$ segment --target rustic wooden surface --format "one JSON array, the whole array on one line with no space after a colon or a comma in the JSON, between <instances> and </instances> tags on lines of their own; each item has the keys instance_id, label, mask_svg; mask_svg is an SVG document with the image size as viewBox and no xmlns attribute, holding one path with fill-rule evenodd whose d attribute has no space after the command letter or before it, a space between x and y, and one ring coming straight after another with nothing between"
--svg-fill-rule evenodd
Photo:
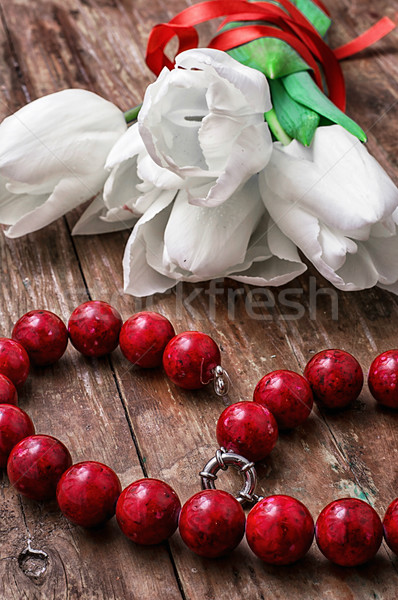
<instances>
[{"instance_id":1,"label":"rustic wooden surface","mask_svg":"<svg viewBox=\"0 0 398 600\"><path fill-rule=\"evenodd\" d=\"M330 287L312 270L285 287L287 297L297 303L288 309L277 289L267 298L231 281L217 282L218 293L208 284L193 286L184 284L172 292L139 302L123 294L121 259L128 233L71 238L70 231L78 216L77 211L44 230L18 240L1 239L1 335L8 336L17 317L34 308L49 308L67 320L74 307L91 298L111 302L125 318L143 307L152 307L170 318L178 331L197 328L213 336L222 346L223 363L232 377L233 387L228 401L217 398L208 390L187 394L167 382L161 371L144 372L129 366L117 349L109 359L87 360L70 348L57 366L33 371L20 396L20 406L33 417L37 432L53 434L68 445L75 461L90 459L103 461L115 469L124 486L145 474L167 480L184 501L200 488L197 473L215 450L215 423L226 403L250 398L255 384L263 374L278 367L301 371L313 353L325 347L341 347L355 354L366 372L375 354L397 346L398 298L378 289L356 293L330 292ZM122 536L114 520L101 530L87 532L66 522L54 503L38 504L21 499L10 487L5 474L0 475L0 600L156 600L315 599L330 600L393 600L397 598L398 561L384 545L370 564L350 570L328 564L314 544L306 558L292 567L274 568L264 565L252 555L244 541L228 558L210 561L195 556L184 547L177 533L168 544L150 548L137 547ZM1 0L0 118L39 96L68 87L83 87L99 93L125 110L139 102L153 77L143 62L147 37L152 25L167 20L191 2L183 0ZM397 493L398 415L376 408L365 385L359 400L348 410L335 415L314 411L308 422L293 433L282 435L271 457L259 465L260 493L289 493L305 503L315 517L330 500L349 495L370 501L381 516ZM398 184L398 32L344 65L348 94L348 113L361 123L369 136L369 148ZM397 0L361 1L327 0L335 23L329 36L332 47L349 40L386 14L394 19L398 9Z\"/></svg>"}]
</instances>

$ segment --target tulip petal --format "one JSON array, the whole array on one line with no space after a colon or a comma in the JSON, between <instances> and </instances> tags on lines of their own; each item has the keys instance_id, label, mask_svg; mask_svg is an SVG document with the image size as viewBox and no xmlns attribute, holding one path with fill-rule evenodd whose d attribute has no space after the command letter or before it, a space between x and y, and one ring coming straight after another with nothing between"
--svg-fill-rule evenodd
<instances>
[{"instance_id":1,"label":"tulip petal","mask_svg":"<svg viewBox=\"0 0 398 600\"><path fill-rule=\"evenodd\" d=\"M265 172L268 186L291 203L299 202L301 206L314 214L331 227L348 232L379 221L390 215L398 203L398 190L383 169L367 151L365 147L341 127L336 126L318 128L311 148L305 148L295 140L285 148L275 143L273 154Z\"/></svg>"},{"instance_id":2,"label":"tulip petal","mask_svg":"<svg viewBox=\"0 0 398 600\"><path fill-rule=\"evenodd\" d=\"M40 205L26 212L5 232L8 237L15 238L37 230L49 224L81 204L93 195L94 186L97 182L99 176L95 174L81 180L74 177L62 179L56 186L50 196Z\"/></svg>"},{"instance_id":3,"label":"tulip petal","mask_svg":"<svg viewBox=\"0 0 398 600\"><path fill-rule=\"evenodd\" d=\"M150 183L154 186L165 189L176 189L181 188L184 184L183 179L173 172L167 169L161 167L156 163L153 160L148 154L143 152L143 153L139 155L137 170L138 177L142 180Z\"/></svg>"},{"instance_id":4,"label":"tulip petal","mask_svg":"<svg viewBox=\"0 0 398 600\"><path fill-rule=\"evenodd\" d=\"M140 194L136 187L141 181L137 176L137 156L125 161L114 167L104 185L104 200L105 206L109 209L120 208L124 206L128 206L130 210L134 211L134 204Z\"/></svg>"},{"instance_id":5,"label":"tulip petal","mask_svg":"<svg viewBox=\"0 0 398 600\"><path fill-rule=\"evenodd\" d=\"M370 288L377 284L379 276L371 256L363 244L359 244L357 252L355 255L347 254L345 263L344 264L337 273L340 279L339 283L335 284L337 288L346 291L355 291Z\"/></svg>"},{"instance_id":6,"label":"tulip petal","mask_svg":"<svg viewBox=\"0 0 398 600\"><path fill-rule=\"evenodd\" d=\"M268 214L265 214L259 224L250 241L245 263L241 268L237 267L227 276L237 281L248 284L264 286L276 286L283 285L303 273L307 268L300 258L296 247L280 230L270 218Z\"/></svg>"},{"instance_id":7,"label":"tulip petal","mask_svg":"<svg viewBox=\"0 0 398 600\"><path fill-rule=\"evenodd\" d=\"M214 70L223 78L231 83L244 94L246 106L251 108L251 112L266 112L271 109L272 105L267 81L263 74L256 70L246 66L233 59L227 53L208 48L203 48L185 51L176 56L176 67L183 67L187 69L198 68L198 65L211 65Z\"/></svg>"},{"instance_id":8,"label":"tulip petal","mask_svg":"<svg viewBox=\"0 0 398 600\"><path fill-rule=\"evenodd\" d=\"M7 184L7 180L0 176L0 222L5 225L14 225L26 212L30 212L41 206L47 200L47 195L39 195L31 196L24 194L15 195L8 190Z\"/></svg>"},{"instance_id":9,"label":"tulip petal","mask_svg":"<svg viewBox=\"0 0 398 600\"><path fill-rule=\"evenodd\" d=\"M352 246L353 242L340 234L327 228L313 215L302 208L297 204L292 204L276 194L267 187L264 179L260 177L260 189L264 203L275 222L281 230L313 263L322 275L338 287L342 283L342 279L336 274L335 270L343 266L346 259L348 248L352 251L356 251L356 246Z\"/></svg>"},{"instance_id":10,"label":"tulip petal","mask_svg":"<svg viewBox=\"0 0 398 600\"><path fill-rule=\"evenodd\" d=\"M262 74L235 61L225 53L210 48L185 51L176 58L176 69L169 71L164 68L157 81L148 87L138 119L139 130L149 155L163 169L168 169L184 180L178 187L188 189L191 204L214 207L222 203L254 174L260 171L268 161L272 148L271 136L263 114L271 107L269 89L266 79ZM149 179L147 165L143 163L139 175L159 186L159 180ZM213 185L208 187L208 194L204 196L197 195L197 188L213 180Z\"/></svg>"},{"instance_id":11,"label":"tulip petal","mask_svg":"<svg viewBox=\"0 0 398 600\"><path fill-rule=\"evenodd\" d=\"M398 190L379 164L355 138L338 126L318 128L311 148L305 148L296 141L283 148L277 143L269 164L260 176L260 189L265 206L282 231L294 242L313 263L322 275L340 289L348 291L370 288L378 283L389 285L398 280L398 253L395 218L398 213Z\"/></svg>"},{"instance_id":12,"label":"tulip petal","mask_svg":"<svg viewBox=\"0 0 398 600\"><path fill-rule=\"evenodd\" d=\"M163 193L156 202L151 205L135 226L126 245L123 259L124 281L124 291L134 296L141 297L168 290L176 284L175 280L161 273L158 269L154 268L152 264L158 265L159 256L161 261L163 242L163 234L170 211L169 206L173 199L175 192L169 191Z\"/></svg>"},{"instance_id":13,"label":"tulip petal","mask_svg":"<svg viewBox=\"0 0 398 600\"><path fill-rule=\"evenodd\" d=\"M145 147L142 139L139 133L138 123L135 123L127 129L123 135L121 135L111 149L107 157L105 168L110 170L119 164L132 158L145 150Z\"/></svg>"},{"instance_id":14,"label":"tulip petal","mask_svg":"<svg viewBox=\"0 0 398 600\"><path fill-rule=\"evenodd\" d=\"M144 145L137 143L137 138L141 139L137 128L133 137L124 135L113 148L108 158L107 165L114 165L104 187L104 201L109 210L100 217L110 222L127 221L127 227L131 218L126 211L130 211L134 216L140 216L145 212L152 202L156 200L163 189L177 189L182 181L178 176L171 172L158 166L144 150L139 147ZM125 138L129 151L124 153L121 149L123 138ZM131 154L133 149L140 150L141 154ZM122 162L117 162L118 157Z\"/></svg>"},{"instance_id":15,"label":"tulip petal","mask_svg":"<svg viewBox=\"0 0 398 600\"><path fill-rule=\"evenodd\" d=\"M255 126L246 127L235 141L234 145L229 154L227 164L224 170L211 188L207 196L203 197L192 196L192 190L188 190L190 197L190 203L195 205L207 207L215 207L225 202L237 189L241 185L247 181L249 177L262 170L267 163L272 151L271 137L266 123ZM190 174L194 175L194 171Z\"/></svg>"},{"instance_id":16,"label":"tulip petal","mask_svg":"<svg viewBox=\"0 0 398 600\"><path fill-rule=\"evenodd\" d=\"M368 241L364 244L371 258L378 275L378 279L379 283L387 285L395 283L398 279L398 238L397 233L393 236L387 237L370 237Z\"/></svg>"},{"instance_id":17,"label":"tulip petal","mask_svg":"<svg viewBox=\"0 0 398 600\"><path fill-rule=\"evenodd\" d=\"M26 184L30 187L24 190L34 193L50 192L61 179L70 180L74 177L85 177L103 167L110 148L127 128L123 114L116 106L93 93L85 90L70 89L45 96L26 105L13 115L5 119L0 126L0 173L12 181Z\"/></svg>"},{"instance_id":18,"label":"tulip petal","mask_svg":"<svg viewBox=\"0 0 398 600\"><path fill-rule=\"evenodd\" d=\"M164 234L165 247L168 254L168 266L171 270L173 264L177 270L193 274L197 277L205 280L223 275L231 265L240 264L244 259L251 234L259 221L264 211L258 188L257 177L253 177L242 189L231 196L226 203L216 208L205 208L188 204L188 195L183 191L179 193L174 203Z\"/></svg>"},{"instance_id":19,"label":"tulip petal","mask_svg":"<svg viewBox=\"0 0 398 600\"><path fill-rule=\"evenodd\" d=\"M138 119L140 133L147 149L152 158L159 166L171 168L178 174L179 167L185 165L198 166L205 169L206 165L199 144L197 134L203 117L207 114L206 93L209 83L208 78L205 73L199 71L173 70L168 75L167 79L162 86L160 78L148 87ZM159 89L159 97L149 105L147 104L148 91L152 87L152 96Z\"/></svg>"},{"instance_id":20,"label":"tulip petal","mask_svg":"<svg viewBox=\"0 0 398 600\"><path fill-rule=\"evenodd\" d=\"M221 207L212 209L189 206L186 191L180 191L174 201L171 193L161 195L149 208L137 223L126 247L124 258L125 291L136 296L144 296L169 289L179 281L195 282L226 276L240 281L263 285L278 285L285 283L303 272L307 268L301 261L293 243L284 236L264 211L259 195L257 177L253 177L242 190Z\"/></svg>"},{"instance_id":21,"label":"tulip petal","mask_svg":"<svg viewBox=\"0 0 398 600\"><path fill-rule=\"evenodd\" d=\"M347 291L352 291L370 288L379 282L388 284L395 282L398 278L398 236L380 237L371 236L365 242L355 241L346 237L338 231L329 229L313 216L296 206L291 207L280 198L273 197L274 207L273 214L278 221L282 230L303 252L311 261L322 275L339 289ZM264 199L264 187L261 187Z\"/></svg>"},{"instance_id":22,"label":"tulip petal","mask_svg":"<svg viewBox=\"0 0 398 600\"><path fill-rule=\"evenodd\" d=\"M133 215L128 211L123 211L124 214L119 213L118 218L113 221L110 219L105 220L103 217L109 214L104 202L102 194L98 194L78 220L72 231L72 235L93 235L118 231L133 227L137 221L137 217Z\"/></svg>"}]
</instances>

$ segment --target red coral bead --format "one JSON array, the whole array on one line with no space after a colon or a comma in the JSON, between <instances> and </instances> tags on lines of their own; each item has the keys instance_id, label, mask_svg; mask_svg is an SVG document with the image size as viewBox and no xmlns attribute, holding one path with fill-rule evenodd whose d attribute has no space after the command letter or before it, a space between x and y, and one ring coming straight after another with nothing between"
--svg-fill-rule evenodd
<instances>
[{"instance_id":1,"label":"red coral bead","mask_svg":"<svg viewBox=\"0 0 398 600\"><path fill-rule=\"evenodd\" d=\"M4 468L7 464L8 457L15 445L22 439L35 433L35 428L29 416L22 410L16 406L9 404L0 404L0 467Z\"/></svg>"},{"instance_id":2,"label":"red coral bead","mask_svg":"<svg viewBox=\"0 0 398 600\"><path fill-rule=\"evenodd\" d=\"M169 538L176 530L181 506L180 501L175 491L165 482L155 479L148 478L135 481L123 490L117 503L116 510L116 518L122 532L135 543L143 545L149 545L158 544Z\"/></svg>"},{"instance_id":3,"label":"red coral bead","mask_svg":"<svg viewBox=\"0 0 398 600\"><path fill-rule=\"evenodd\" d=\"M345 407L359 396L363 385L363 373L360 364L352 355L345 351L337 349L328 349L320 352L313 356L306 366L304 371L304 375L308 380L312 389L315 399L320 401L326 407L332 409L337 409Z\"/></svg>"},{"instance_id":4,"label":"red coral bead","mask_svg":"<svg viewBox=\"0 0 398 600\"><path fill-rule=\"evenodd\" d=\"M247 401L242 401L228 407L223 411L218 419L216 432L218 444L227 449L242 455L250 461L259 461L265 458L272 450L277 442L278 434L278 427L275 418L269 410L258 404Z\"/></svg>"},{"instance_id":5,"label":"red coral bead","mask_svg":"<svg viewBox=\"0 0 398 600\"><path fill-rule=\"evenodd\" d=\"M17 341L24 347L28 354L30 361L34 364L41 366L53 364L61 358L65 351L68 343L68 333L65 325L61 319L55 314L46 310L32 310L21 317L14 326L12 333L12 338Z\"/></svg>"},{"instance_id":6,"label":"red coral bead","mask_svg":"<svg viewBox=\"0 0 398 600\"><path fill-rule=\"evenodd\" d=\"M381 354L375 358L370 367L368 378L368 383L370 391L373 396L380 404L390 408L398 408L398 350L392 349Z\"/></svg>"},{"instance_id":7,"label":"red coral bead","mask_svg":"<svg viewBox=\"0 0 398 600\"><path fill-rule=\"evenodd\" d=\"M14 340L7 338L0 338L0 374L2 374L9 378L16 387L21 386L26 380L29 373L30 363L28 355L22 345Z\"/></svg>"},{"instance_id":8,"label":"red coral bead","mask_svg":"<svg viewBox=\"0 0 398 600\"><path fill-rule=\"evenodd\" d=\"M383 522L384 537L386 542L389 547L394 553L398 555L398 498L394 499L387 509Z\"/></svg>"},{"instance_id":9,"label":"red coral bead","mask_svg":"<svg viewBox=\"0 0 398 600\"><path fill-rule=\"evenodd\" d=\"M42 501L55 497L56 489L58 482L65 470L71 466L72 460L69 452L62 442L52 436L44 435L32 435L21 440L13 449L10 454L7 465L7 471L10 482L19 493L33 500Z\"/></svg>"},{"instance_id":10,"label":"red coral bead","mask_svg":"<svg viewBox=\"0 0 398 600\"><path fill-rule=\"evenodd\" d=\"M123 325L120 332L119 340L120 348L125 357L132 363L141 367L148 368L159 367L162 363L162 359L164 350L168 342L174 337L175 333L173 326L167 318L155 312L140 312L130 317Z\"/></svg>"},{"instance_id":11,"label":"red coral bead","mask_svg":"<svg viewBox=\"0 0 398 600\"><path fill-rule=\"evenodd\" d=\"M212 338L203 333L195 331L189 331L179 334L170 340L165 349L163 357L163 365L167 376L177 385L185 389L198 389L203 387L214 379L213 369L221 363L221 357L219 348Z\"/></svg>"},{"instance_id":12,"label":"red coral bead","mask_svg":"<svg viewBox=\"0 0 398 600\"><path fill-rule=\"evenodd\" d=\"M313 404L313 395L308 381L303 377L297 373L289 370L276 370L264 376L257 384L253 396L253 400L267 408L272 412L278 424L279 429L289 429L297 427L307 420L311 412Z\"/></svg>"},{"instance_id":13,"label":"red coral bead","mask_svg":"<svg viewBox=\"0 0 398 600\"><path fill-rule=\"evenodd\" d=\"M202 557L213 558L221 556L233 550L239 543L244 535L245 523L245 517L242 507L234 497L225 491L212 489L198 492L185 503L181 510L179 522L179 530L182 539L191 550Z\"/></svg>"},{"instance_id":14,"label":"red coral bead","mask_svg":"<svg viewBox=\"0 0 398 600\"><path fill-rule=\"evenodd\" d=\"M10 379L4 375L0 374L0 404L7 404L18 405L18 396L17 391L14 385Z\"/></svg>"},{"instance_id":15,"label":"red coral bead","mask_svg":"<svg viewBox=\"0 0 398 600\"><path fill-rule=\"evenodd\" d=\"M344 498L332 502L323 509L318 518L316 525L316 538L319 549L330 561L338 565L350 567L360 565L371 559L378 552L383 536L383 528L379 517L374 509L364 501L353 498Z\"/></svg>"},{"instance_id":16,"label":"red coral bead","mask_svg":"<svg viewBox=\"0 0 398 600\"><path fill-rule=\"evenodd\" d=\"M118 311L106 302L98 301L90 301L80 305L75 309L70 317L68 324L68 328L69 336L74 347L84 355L92 357L98 357L106 355L115 350L119 342L119 334L122 324L122 319Z\"/></svg>"},{"instance_id":17,"label":"red coral bead","mask_svg":"<svg viewBox=\"0 0 398 600\"><path fill-rule=\"evenodd\" d=\"M73 465L64 472L58 483L56 495L59 508L66 518L75 524L84 527L94 527L102 524L114 516L118 498L121 492L121 485L119 479L113 470L100 462L86 461Z\"/></svg>"},{"instance_id":18,"label":"red coral bead","mask_svg":"<svg viewBox=\"0 0 398 600\"><path fill-rule=\"evenodd\" d=\"M303 503L292 497L285 495L274 495L265 498L257 503L250 512L247 518L246 535L249 546L254 553L266 563L276 565L286 565L295 562L303 557L308 551L312 543L314 535L314 522L310 513Z\"/></svg>"}]
</instances>

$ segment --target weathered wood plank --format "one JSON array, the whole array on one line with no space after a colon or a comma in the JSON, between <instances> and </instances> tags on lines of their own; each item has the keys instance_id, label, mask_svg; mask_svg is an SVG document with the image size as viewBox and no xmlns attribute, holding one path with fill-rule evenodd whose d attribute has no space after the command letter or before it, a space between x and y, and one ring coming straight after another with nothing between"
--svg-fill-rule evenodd
<instances>
[{"instance_id":1,"label":"weathered wood plank","mask_svg":"<svg viewBox=\"0 0 398 600\"><path fill-rule=\"evenodd\" d=\"M91 597L108 599L126 597L130 598L155 597L161 592L172 599L181 598L166 549L139 550L122 537L114 521L102 532L88 533L67 523L53 504L41 505L21 500L7 485L3 476L1 526L2 533L1 556L9 558L0 562L2 572L0 597L71 598ZM142 472L113 377L107 360L93 361L81 358L71 347L56 367L33 371L21 395L20 404L32 417L39 433L50 433L61 439L70 448L74 461L88 459L99 460L113 467L120 476L123 486L142 476ZM20 242L3 244L4 254L12 253L12 258L2 256L2 265L10 280L5 292L12 292L11 299L4 293L1 300L3 311L1 327L2 335L8 335L17 316L37 306L51 309L67 319L72 308L88 297L82 281L66 229L62 223L52 227L40 236ZM21 562L21 553L30 541L33 548L46 552L49 557L49 564L41 576L35 577L35 565Z\"/></svg>"},{"instance_id":2,"label":"weathered wood plank","mask_svg":"<svg viewBox=\"0 0 398 600\"><path fill-rule=\"evenodd\" d=\"M257 379L274 368L301 369L313 352L328 346L343 347L357 355L366 370L376 352L395 345L393 323L397 322L397 300L383 291L335 295L339 315L334 320L328 295L314 297L315 286L328 287L313 271L284 288L298 303L288 310L277 289L270 296L258 295L258 306L250 300L250 289L229 281L218 283L224 293L215 295L212 285L179 286L175 292L150 299L150 306L171 318L177 330L200 329L212 335L222 346L223 363L232 375L233 387L228 401L216 398L210 390L187 394L168 383L159 369L148 373L129 366L117 350L110 359L121 393L120 398L107 361L92 362L78 358L72 349L51 374L51 385L40 391L45 375L37 372L25 389L20 405L33 415L40 431L60 436L73 449L76 460L87 458L103 460L120 474L124 485L142 473L128 426L134 431L140 456L149 475L167 480L185 500L199 488L197 473L216 448L214 425L226 402L250 399ZM36 506L27 502L20 503L3 478L1 538L10 538L4 547L3 588L7 598L179 598L182 592L188 599L278 598L395 599L397 582L396 562L383 549L375 561L359 569L343 569L330 565L313 546L306 560L283 570L265 566L252 555L244 542L228 559L205 561L188 552L177 535L172 539L171 548L181 581L181 593L165 550L133 548L110 524L104 531L87 534L66 523L53 506ZM143 62L146 39L152 25L165 21L188 4L181 1L168 2L135 0L71 0L53 3L20 1L2 5L6 28L4 61L1 66L2 92L10 107L2 107L4 115L25 102L27 92L31 98L69 86L81 86L96 91L125 109L141 100L146 84L153 79ZM323 415L316 409L308 422L295 432L282 435L272 456L259 466L260 493L289 493L306 503L315 517L330 500L347 495L367 496L381 513L392 498L397 485L394 462L385 458L398 449L395 415L375 409L366 389L353 408L338 415ZM75 305L89 297L111 301L126 317L144 304L122 294L121 257L128 233L71 239L62 222L23 240L2 241L2 268L7 278L2 290L2 326L6 332L21 313L40 304L66 317ZM370 147L398 182L393 141L397 133L396 118L388 128L374 122L386 110L393 115L397 92L396 82L388 76L392 56L377 55L375 61L362 58L345 64L349 96L349 112L370 131ZM341 0L332 7L335 24L331 39L337 45L372 23L359 4ZM51 555L44 578L26 577L15 560L31 536L33 545ZM381 2L378 11L391 13L391 3ZM77 217L73 214L67 221L71 225ZM80 576L79 565L88 565ZM373 430L376 420L381 433Z\"/></svg>"},{"instance_id":3,"label":"weathered wood plank","mask_svg":"<svg viewBox=\"0 0 398 600\"><path fill-rule=\"evenodd\" d=\"M98 532L88 532L72 526L61 516L54 503L39 505L19 498L8 485L7 478L3 474L1 489L1 571L0 598L96 598L100 599L157 597L164 596L173 600L182 598L166 548L138 549L122 536L115 522ZM114 378L107 359L93 361L82 358L70 347L57 367L34 370L20 396L20 404L33 418L38 433L50 433L64 441L69 448L75 462L86 459L99 460L114 467L124 486L143 475ZM20 315L35 307L49 308L67 320L74 307L90 297L65 223L61 221L45 230L21 240L11 241L1 236L1 264L3 279L1 294L1 334L9 335L13 324ZM7 7L17 18L19 29L1 31L5 51L1 69L2 87L8 105L1 108L4 114L27 101L23 91L29 88L29 97L71 85L73 80L52 75L58 61L51 61L51 47L48 36L35 37L34 21L31 29L30 14L24 12L25 5ZM50 30L57 25L52 12L47 12L36 5L37 13ZM39 52L36 57L32 51L32 64L24 60L30 47ZM21 31L28 32L22 43ZM23 553L29 547L33 552Z\"/></svg>"}]
</instances>

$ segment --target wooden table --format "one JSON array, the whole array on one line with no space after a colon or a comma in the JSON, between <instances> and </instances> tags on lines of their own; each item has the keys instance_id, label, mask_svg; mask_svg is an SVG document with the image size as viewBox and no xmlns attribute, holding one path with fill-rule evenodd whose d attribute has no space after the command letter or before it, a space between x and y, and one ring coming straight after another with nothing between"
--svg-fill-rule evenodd
<instances>
[{"instance_id":1,"label":"wooden table","mask_svg":"<svg viewBox=\"0 0 398 600\"><path fill-rule=\"evenodd\" d=\"M251 398L254 385L265 373L281 367L301 371L313 353L327 347L341 347L355 354L366 372L377 353L397 346L398 298L379 289L355 293L338 293L312 269L284 288L288 299L296 303L288 308L277 288L267 298L231 281L217 282L217 292L208 284L179 286L174 292L139 301L123 293L121 257L129 232L90 237L71 237L70 231L78 216L78 210L41 231L14 241L1 236L1 334L8 337L17 318L33 308L49 308L67 320L75 306L89 299L102 299L114 305L125 318L147 306L170 317L178 331L197 329L207 332L222 346L222 360L234 384L228 401L216 397L210 389L188 394L168 383L161 370L145 371L130 366L117 349L109 359L87 360L70 347L57 366L33 370L20 395L20 406L32 416L38 433L54 434L68 446L75 462L87 459L102 461L116 470L124 486L145 475L163 479L173 486L183 501L200 489L198 473L216 449L215 424L225 404ZM17 496L2 473L0 493L0 600L167 600L300 599L345 600L352 599L395 600L398 595L398 562L384 544L375 559L360 568L340 568L329 563L314 545L305 559L290 567L274 568L263 564L249 550L245 541L227 558L212 561L199 558L186 549L177 532L167 545L139 548L121 534L114 519L102 529L87 532L68 523L54 503L37 504ZM182 0L0 0L2 57L0 62L1 118L39 96L68 87L82 87L97 92L125 110L141 101L146 86L154 79L143 61L147 38L153 24L164 22L191 2ZM306 425L282 435L272 455L258 466L260 494L283 493L295 496L307 505L315 518L331 500L348 495L368 500L382 516L389 503L398 495L398 414L377 408L365 384L361 397L346 411L331 415L315 408ZM368 133L370 150L398 184L398 31L344 65L348 95L348 112ZM329 36L332 48L353 38L385 14L393 18L398 8L397 0L361 1L327 0L335 23ZM221 486L231 490L238 484L224 476Z\"/></svg>"}]
</instances>

